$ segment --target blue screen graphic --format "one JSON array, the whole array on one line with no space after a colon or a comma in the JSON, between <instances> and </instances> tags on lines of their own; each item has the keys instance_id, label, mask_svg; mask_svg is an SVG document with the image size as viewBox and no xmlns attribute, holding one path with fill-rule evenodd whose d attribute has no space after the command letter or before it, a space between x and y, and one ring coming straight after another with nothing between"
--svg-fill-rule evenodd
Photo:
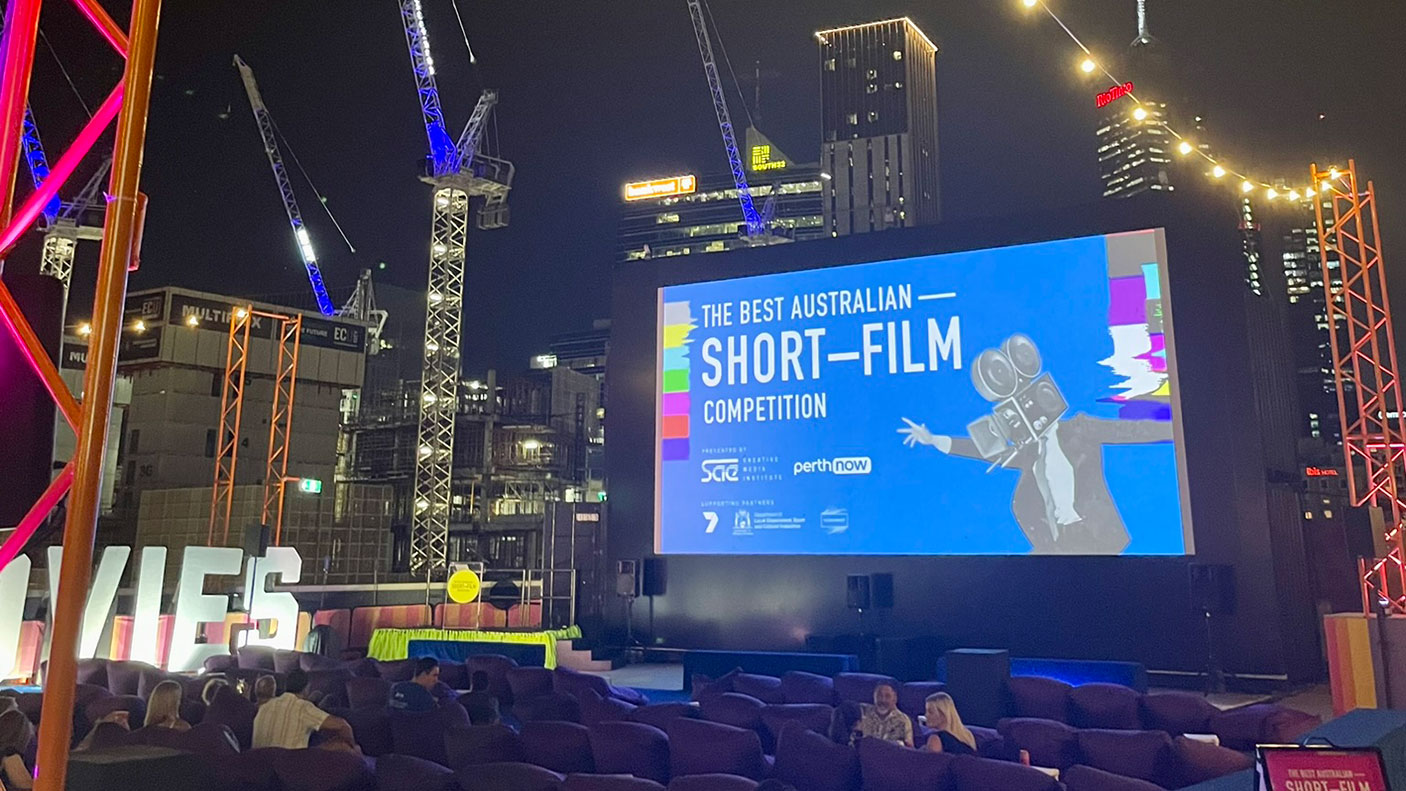
<instances>
[{"instance_id":1,"label":"blue screen graphic","mask_svg":"<svg viewBox=\"0 0 1406 791\"><path fill-rule=\"evenodd\" d=\"M661 288L659 298L656 434L656 549L662 553L751 554L901 554L1180 555L1192 552L1168 300L1163 231L1145 231Z\"/></svg>"}]
</instances>

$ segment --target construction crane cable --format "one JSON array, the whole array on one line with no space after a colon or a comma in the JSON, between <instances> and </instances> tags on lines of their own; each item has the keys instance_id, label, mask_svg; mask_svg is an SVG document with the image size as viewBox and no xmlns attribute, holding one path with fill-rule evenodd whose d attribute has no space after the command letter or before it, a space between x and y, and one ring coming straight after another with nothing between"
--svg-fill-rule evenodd
<instances>
[{"instance_id":1,"label":"construction crane cable","mask_svg":"<svg viewBox=\"0 0 1406 791\"><path fill-rule=\"evenodd\" d=\"M466 29L458 4L457 0L451 0L451 4L455 13L456 17L469 57L469 61L471 65L477 63L476 57L473 51L467 35Z\"/></svg>"},{"instance_id":2,"label":"construction crane cable","mask_svg":"<svg viewBox=\"0 0 1406 791\"><path fill-rule=\"evenodd\" d=\"M343 240L350 252L355 253L356 249L331 210L327 199L312 180L297 156L295 151L270 115L268 120L281 141L283 150L287 152L306 182L312 189L320 204Z\"/></svg>"},{"instance_id":3,"label":"construction crane cable","mask_svg":"<svg viewBox=\"0 0 1406 791\"><path fill-rule=\"evenodd\" d=\"M745 98L741 91L740 84L731 65L720 31L712 14L710 5L703 1L702 6L707 15L714 31L718 33L716 40L717 48L721 51L725 65L731 78L731 84L748 119L748 126L754 126L754 122Z\"/></svg>"},{"instance_id":4,"label":"construction crane cable","mask_svg":"<svg viewBox=\"0 0 1406 791\"><path fill-rule=\"evenodd\" d=\"M79 103L90 120L92 117L92 111L77 88L75 83L59 56L41 27L39 31L39 36L50 53Z\"/></svg>"}]
</instances>

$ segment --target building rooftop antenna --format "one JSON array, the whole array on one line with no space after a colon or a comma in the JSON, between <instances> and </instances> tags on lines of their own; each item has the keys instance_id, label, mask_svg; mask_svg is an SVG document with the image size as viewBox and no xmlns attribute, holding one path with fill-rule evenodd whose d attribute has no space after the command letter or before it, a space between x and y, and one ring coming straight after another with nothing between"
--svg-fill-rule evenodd
<instances>
[{"instance_id":1,"label":"building rooftop antenna","mask_svg":"<svg viewBox=\"0 0 1406 791\"><path fill-rule=\"evenodd\" d=\"M1131 46L1135 46L1133 47L1151 45L1153 41L1148 28L1146 0L1137 0L1136 6L1137 10L1137 16L1138 34Z\"/></svg>"}]
</instances>

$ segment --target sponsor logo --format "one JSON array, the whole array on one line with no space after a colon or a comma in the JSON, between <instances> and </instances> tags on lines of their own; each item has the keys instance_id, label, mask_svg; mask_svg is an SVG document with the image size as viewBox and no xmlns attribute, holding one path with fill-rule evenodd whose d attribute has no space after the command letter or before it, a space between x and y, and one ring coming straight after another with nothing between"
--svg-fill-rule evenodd
<instances>
[{"instance_id":1,"label":"sponsor logo","mask_svg":"<svg viewBox=\"0 0 1406 791\"><path fill-rule=\"evenodd\" d=\"M703 460L701 464L703 476L700 482L707 483L738 482L739 478L739 458L713 459Z\"/></svg>"},{"instance_id":2,"label":"sponsor logo","mask_svg":"<svg viewBox=\"0 0 1406 791\"><path fill-rule=\"evenodd\" d=\"M746 510L739 509L734 516L734 533L739 534L748 534L752 532L752 518L750 512Z\"/></svg>"},{"instance_id":3,"label":"sponsor logo","mask_svg":"<svg viewBox=\"0 0 1406 791\"><path fill-rule=\"evenodd\" d=\"M811 461L795 462L793 466L793 475L821 473L831 473L837 475L868 475L872 470L872 461L870 457L836 457L832 459L819 459Z\"/></svg>"},{"instance_id":4,"label":"sponsor logo","mask_svg":"<svg viewBox=\"0 0 1406 791\"><path fill-rule=\"evenodd\" d=\"M705 511L703 515L707 523L705 533L710 534L714 532L718 524L719 518L717 512Z\"/></svg>"},{"instance_id":5,"label":"sponsor logo","mask_svg":"<svg viewBox=\"0 0 1406 791\"><path fill-rule=\"evenodd\" d=\"M848 509L832 507L821 512L820 519L821 526L828 536L844 532L850 527Z\"/></svg>"}]
</instances>

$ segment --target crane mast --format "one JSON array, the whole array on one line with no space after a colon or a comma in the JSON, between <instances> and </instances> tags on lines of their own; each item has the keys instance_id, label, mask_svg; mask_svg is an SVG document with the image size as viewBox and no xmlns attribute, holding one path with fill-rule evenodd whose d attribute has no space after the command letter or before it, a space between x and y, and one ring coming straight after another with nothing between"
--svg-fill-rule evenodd
<instances>
[{"instance_id":1,"label":"crane mast","mask_svg":"<svg viewBox=\"0 0 1406 791\"><path fill-rule=\"evenodd\" d=\"M326 290L311 241L284 165L271 116L262 99L252 71L239 56L234 55L234 64L239 70L264 146L289 222L292 227L298 252L304 264L320 313L327 316L334 315L336 310Z\"/></svg>"},{"instance_id":2,"label":"crane mast","mask_svg":"<svg viewBox=\"0 0 1406 791\"><path fill-rule=\"evenodd\" d=\"M458 405L463 288L466 271L466 248L471 198L483 197L476 224L483 230L507 225L507 197L513 175L512 163L487 155L482 149L482 130L497 100L496 91L483 91L457 143L448 134L440 101L421 0L398 0L429 147L427 167L422 179L433 187L432 214L426 321L413 499L410 560L412 570L424 573L426 580L447 567L455 419Z\"/></svg>"},{"instance_id":3,"label":"crane mast","mask_svg":"<svg viewBox=\"0 0 1406 791\"><path fill-rule=\"evenodd\" d=\"M750 238L764 236L770 232L754 204L750 190L718 71L700 0L688 0L688 6L713 103L736 188L745 224L745 235Z\"/></svg>"}]
</instances>

